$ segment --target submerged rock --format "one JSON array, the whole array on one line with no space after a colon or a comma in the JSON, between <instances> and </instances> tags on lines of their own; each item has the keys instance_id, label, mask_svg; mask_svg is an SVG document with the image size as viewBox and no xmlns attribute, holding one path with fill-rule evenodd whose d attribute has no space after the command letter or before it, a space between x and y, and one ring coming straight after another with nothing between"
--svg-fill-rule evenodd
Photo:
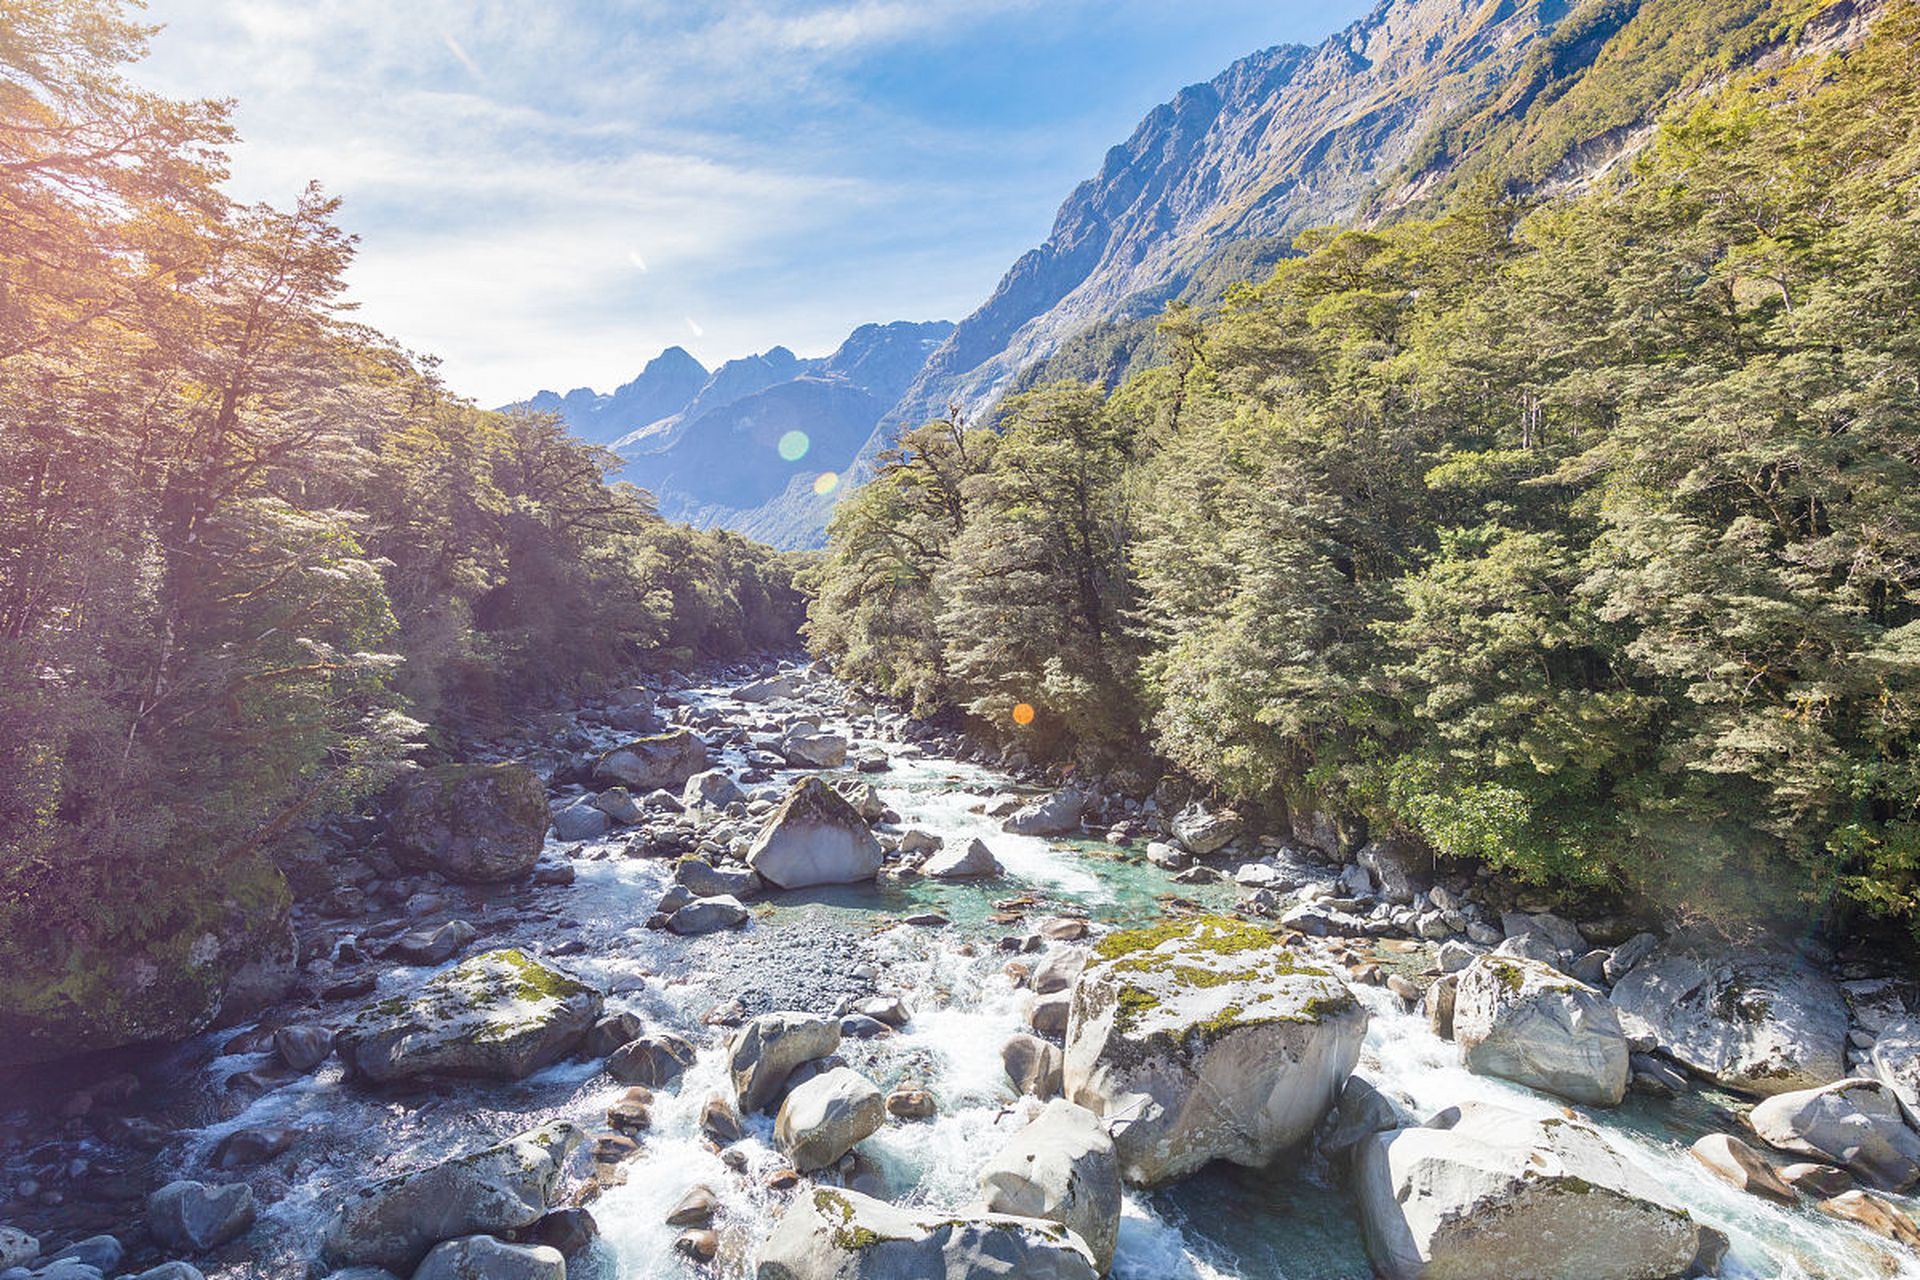
<instances>
[{"instance_id":1,"label":"submerged rock","mask_svg":"<svg viewBox=\"0 0 1920 1280\"><path fill-rule=\"evenodd\" d=\"M1123 1191L1114 1144L1095 1114L1064 1099L1055 1099L988 1162L978 1177L985 1207L992 1212L1055 1221L1077 1233L1091 1251L1097 1268L1103 1275L1111 1264L1117 1240Z\"/></svg>"},{"instance_id":2,"label":"submerged rock","mask_svg":"<svg viewBox=\"0 0 1920 1280\"><path fill-rule=\"evenodd\" d=\"M437 1243L478 1233L505 1234L533 1226L547 1213L566 1162L582 1136L572 1125L550 1124L502 1143L361 1187L351 1194L329 1222L323 1236L323 1255L336 1266L377 1266L408 1275Z\"/></svg>"},{"instance_id":3,"label":"submerged rock","mask_svg":"<svg viewBox=\"0 0 1920 1280\"><path fill-rule=\"evenodd\" d=\"M596 781L605 784L619 784L641 794L662 790L678 793L695 774L707 769L708 757L706 744L689 729L680 730L638 738L603 754L595 764L593 774Z\"/></svg>"},{"instance_id":4,"label":"submerged rock","mask_svg":"<svg viewBox=\"0 0 1920 1280\"><path fill-rule=\"evenodd\" d=\"M747 863L764 881L785 889L873 880L882 863L882 850L877 840L847 800L816 776L798 780L771 814L748 850Z\"/></svg>"},{"instance_id":5,"label":"submerged rock","mask_svg":"<svg viewBox=\"0 0 1920 1280\"><path fill-rule=\"evenodd\" d=\"M900 1208L855 1192L818 1187L797 1195L757 1254L756 1280L921 1280L1095 1280L1097 1273L1089 1247L1068 1229L1049 1221L993 1214L959 1215Z\"/></svg>"},{"instance_id":6,"label":"submerged rock","mask_svg":"<svg viewBox=\"0 0 1920 1280\"><path fill-rule=\"evenodd\" d=\"M1629 1050L1616 1013L1601 993L1540 962L1500 956L1481 956L1460 975L1454 998L1452 1031L1469 1071L1514 1081L1582 1104L1616 1106L1624 1097L1629 1077Z\"/></svg>"},{"instance_id":7,"label":"submerged rock","mask_svg":"<svg viewBox=\"0 0 1920 1280\"><path fill-rule=\"evenodd\" d=\"M1702 1231L1650 1175L1620 1157L1591 1125L1555 1117L1537 1120L1503 1108L1475 1103L1444 1113L1426 1126L1383 1132L1361 1142L1356 1150L1353 1181L1369 1252L1379 1273L1390 1280L1467 1280L1480 1277L1578 1277L1582 1280L1661 1280L1686 1274L1701 1246Z\"/></svg>"},{"instance_id":8,"label":"submerged rock","mask_svg":"<svg viewBox=\"0 0 1920 1280\"><path fill-rule=\"evenodd\" d=\"M1811 963L1791 952L1676 939L1658 946L1620 979L1611 993L1628 1037L1649 1037L1669 1056L1728 1088L1764 1096L1814 1087L1840 1079L1846 1072L1847 1009L1838 986Z\"/></svg>"},{"instance_id":9,"label":"submerged rock","mask_svg":"<svg viewBox=\"0 0 1920 1280\"><path fill-rule=\"evenodd\" d=\"M1323 969L1304 964L1267 931L1225 917L1200 917L1105 937L1074 987L1065 1053L1064 1084L1067 1097L1109 1120L1125 1178L1148 1187L1179 1178L1216 1158L1258 1167L1305 1138L1334 1105L1358 1059L1369 1016L1341 981Z\"/></svg>"},{"instance_id":10,"label":"submerged rock","mask_svg":"<svg viewBox=\"0 0 1920 1280\"><path fill-rule=\"evenodd\" d=\"M550 820L544 787L538 775L523 765L507 764L449 764L419 771L402 782L390 822L394 853L403 866L432 869L454 881L484 883L515 879L529 873L539 856Z\"/></svg>"},{"instance_id":11,"label":"submerged rock","mask_svg":"<svg viewBox=\"0 0 1920 1280\"><path fill-rule=\"evenodd\" d=\"M336 1048L352 1075L381 1083L425 1075L520 1079L570 1053L584 1038L603 1010L599 991L514 949L503 949L473 957L428 980L414 995L394 997L369 1007L336 1037Z\"/></svg>"}]
</instances>

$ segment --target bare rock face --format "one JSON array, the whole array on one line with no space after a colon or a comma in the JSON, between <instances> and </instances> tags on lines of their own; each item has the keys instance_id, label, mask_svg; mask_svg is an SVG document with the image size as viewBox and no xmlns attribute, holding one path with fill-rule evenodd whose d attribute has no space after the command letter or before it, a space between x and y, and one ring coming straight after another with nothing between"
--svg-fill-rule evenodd
<instances>
[{"instance_id":1,"label":"bare rock face","mask_svg":"<svg viewBox=\"0 0 1920 1280\"><path fill-rule=\"evenodd\" d=\"M531 769L515 764L449 764L421 771L402 782L390 822L395 854L404 866L433 869L455 881L485 883L515 879L530 872L540 853L550 820L543 783Z\"/></svg>"},{"instance_id":2,"label":"bare rock face","mask_svg":"<svg viewBox=\"0 0 1920 1280\"><path fill-rule=\"evenodd\" d=\"M1581 1104L1616 1106L1624 1096L1629 1077L1629 1050L1616 1013L1601 993L1540 962L1506 956L1480 956L1460 976L1454 999L1452 1029L1468 1070L1525 1084Z\"/></svg>"},{"instance_id":3,"label":"bare rock face","mask_svg":"<svg viewBox=\"0 0 1920 1280\"><path fill-rule=\"evenodd\" d=\"M335 1047L353 1075L380 1084L426 1075L517 1080L564 1057L583 1041L604 1008L600 991L515 949L503 949L475 956L425 982L414 995L394 997L369 1007L336 1036Z\"/></svg>"},{"instance_id":4,"label":"bare rock face","mask_svg":"<svg viewBox=\"0 0 1920 1280\"><path fill-rule=\"evenodd\" d=\"M748 850L747 864L766 882L785 889L873 880L882 863L882 851L878 841L849 802L816 776L798 780L767 820Z\"/></svg>"},{"instance_id":5,"label":"bare rock face","mask_svg":"<svg viewBox=\"0 0 1920 1280\"><path fill-rule=\"evenodd\" d=\"M1673 938L1652 951L1615 985L1611 997L1629 1037L1649 1036L1666 1053L1702 1075L1736 1091L1765 1096L1815 1087L1840 1079L1846 1072L1845 1047L1849 1029L1846 1005L1837 985L1809 961L1785 951Z\"/></svg>"},{"instance_id":6,"label":"bare rock face","mask_svg":"<svg viewBox=\"0 0 1920 1280\"><path fill-rule=\"evenodd\" d=\"M1131 1184L1153 1186L1177 1179L1216 1159L1260 1167L1305 1138L1334 1106L1358 1059L1369 1016L1343 983L1325 970L1303 963L1267 931L1226 917L1198 917L1104 937L1074 987L1066 1039L1064 1082L1066 1097L1105 1119L1112 1130L1123 1174Z\"/></svg>"},{"instance_id":7,"label":"bare rock face","mask_svg":"<svg viewBox=\"0 0 1920 1280\"><path fill-rule=\"evenodd\" d=\"M1353 1184L1370 1253L1379 1274L1392 1280L1473 1280L1491 1276L1579 1277L1583 1280L1661 1280L1686 1274L1700 1247L1702 1231L1649 1174L1624 1160L1590 1125L1560 1118L1534 1119L1500 1107L1475 1103L1446 1111L1425 1126L1390 1130L1363 1140L1356 1149Z\"/></svg>"},{"instance_id":8,"label":"bare rock face","mask_svg":"<svg viewBox=\"0 0 1920 1280\"><path fill-rule=\"evenodd\" d=\"M1006 1280L1095 1280L1097 1272L1088 1246L1068 1229L1050 1221L988 1213L960 1216L898 1207L856 1192L820 1187L797 1195L758 1254L755 1280Z\"/></svg>"},{"instance_id":9,"label":"bare rock face","mask_svg":"<svg viewBox=\"0 0 1920 1280\"><path fill-rule=\"evenodd\" d=\"M659 790L679 793L691 778L707 769L708 755L705 743L689 729L679 729L670 732L635 739L602 755L595 765L593 777L603 785L618 784L642 795Z\"/></svg>"}]
</instances>

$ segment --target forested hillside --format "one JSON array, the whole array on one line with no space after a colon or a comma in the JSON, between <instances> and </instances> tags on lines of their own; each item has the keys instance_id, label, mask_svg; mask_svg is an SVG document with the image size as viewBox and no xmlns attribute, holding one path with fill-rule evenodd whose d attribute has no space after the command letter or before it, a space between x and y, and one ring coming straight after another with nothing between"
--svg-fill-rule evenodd
<instances>
[{"instance_id":1,"label":"forested hillside","mask_svg":"<svg viewBox=\"0 0 1920 1280\"><path fill-rule=\"evenodd\" d=\"M1160 339L1173 358L1106 395L1094 384L1051 383L1006 402L992 430L938 423L910 432L834 519L807 632L842 675L925 706L957 705L1030 754L1111 766L1147 745L1226 797L1377 834L1407 830L1440 852L1560 885L1624 885L1678 909L1840 920L1857 911L1920 923L1920 192L1920 10L1891 5L1859 49L1739 77L1671 113L1639 159L1577 198L1540 198L1492 167L1464 181L1429 220L1305 235L1268 281L1236 291L1215 319L1169 312Z\"/></svg>"},{"instance_id":2,"label":"forested hillside","mask_svg":"<svg viewBox=\"0 0 1920 1280\"><path fill-rule=\"evenodd\" d=\"M799 613L787 564L754 543L665 525L644 492L606 481L618 458L570 438L552 415L483 413L439 384L432 362L353 322L342 281L354 247L335 221L335 202L311 188L288 208L235 206L219 190L232 133L226 103L169 101L133 89L121 76L149 35L110 0L9 6L0 76L0 918L10 958L0 969L0 1010L76 1007L115 1017L104 970L148 953L168 981L186 980L175 951L272 917L286 890L266 857L310 821L376 788L396 759L566 688L629 668L790 642Z\"/></svg>"}]
</instances>

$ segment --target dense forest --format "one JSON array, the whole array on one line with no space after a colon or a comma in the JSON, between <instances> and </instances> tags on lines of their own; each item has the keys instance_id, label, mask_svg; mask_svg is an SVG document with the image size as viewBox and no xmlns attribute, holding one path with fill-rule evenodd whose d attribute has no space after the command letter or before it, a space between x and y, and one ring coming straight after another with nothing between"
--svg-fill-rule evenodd
<instances>
[{"instance_id":1,"label":"dense forest","mask_svg":"<svg viewBox=\"0 0 1920 1280\"><path fill-rule=\"evenodd\" d=\"M169 101L134 88L121 73L151 35L112 0L29 4L8 6L0 59L0 925L13 959L0 969L0 1006L20 1011L85 996L99 958L193 937L196 919L285 898L268 856L318 816L356 804L400 761L571 687L632 669L791 643L800 608L789 564L753 542L664 524L643 492L606 481L617 458L571 439L553 417L482 412L439 383L433 364L352 321L343 282L354 248L327 196L311 188L287 208L237 205L223 195L230 103Z\"/></svg>"},{"instance_id":2,"label":"dense forest","mask_svg":"<svg viewBox=\"0 0 1920 1280\"><path fill-rule=\"evenodd\" d=\"M1055 382L1009 398L984 428L942 421L905 434L870 485L841 506L812 584L809 642L845 676L928 709L957 706L1033 756L1106 768L1148 748L1228 799L1365 830L1416 834L1435 851L1562 887L1624 887L1684 911L1836 922L1867 913L1920 927L1920 67L1920 9L1891 5L1861 49L1751 75L1681 104L1634 163L1579 196L1536 200L1498 173L1481 174L1425 220L1305 235L1267 281L1234 291L1216 313L1170 312L1156 341L1170 358L1115 388Z\"/></svg>"}]
</instances>

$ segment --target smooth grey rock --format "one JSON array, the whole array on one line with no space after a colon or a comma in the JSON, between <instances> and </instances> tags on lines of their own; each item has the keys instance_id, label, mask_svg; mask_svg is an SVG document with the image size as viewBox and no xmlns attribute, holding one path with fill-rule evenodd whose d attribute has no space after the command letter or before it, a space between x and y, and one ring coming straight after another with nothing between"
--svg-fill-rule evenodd
<instances>
[{"instance_id":1,"label":"smooth grey rock","mask_svg":"<svg viewBox=\"0 0 1920 1280\"><path fill-rule=\"evenodd\" d=\"M1606 960L1603 975L1609 984L1618 983L1655 949L1659 943L1657 936L1649 932L1640 932L1614 948Z\"/></svg>"},{"instance_id":2,"label":"smooth grey rock","mask_svg":"<svg viewBox=\"0 0 1920 1280\"><path fill-rule=\"evenodd\" d=\"M1033 836L1054 836L1070 834L1079 830L1081 819L1089 804L1089 797L1080 790L1067 788L1021 806L1002 821L1002 829L1008 833Z\"/></svg>"},{"instance_id":3,"label":"smooth grey rock","mask_svg":"<svg viewBox=\"0 0 1920 1280\"><path fill-rule=\"evenodd\" d=\"M1698 1139L1689 1150L1696 1160L1724 1181L1741 1190L1787 1205L1797 1204L1798 1195L1757 1151L1733 1135L1713 1132Z\"/></svg>"},{"instance_id":4,"label":"smooth grey rock","mask_svg":"<svg viewBox=\"0 0 1920 1280\"><path fill-rule=\"evenodd\" d=\"M1869 1053L1871 1074L1891 1090L1910 1126L1920 1127L1920 1021L1902 1020L1883 1026Z\"/></svg>"},{"instance_id":5,"label":"smooth grey rock","mask_svg":"<svg viewBox=\"0 0 1920 1280\"><path fill-rule=\"evenodd\" d=\"M877 840L847 800L815 776L797 781L766 821L748 850L747 863L766 882L785 889L873 880L882 863L882 851Z\"/></svg>"},{"instance_id":6,"label":"smooth grey rock","mask_svg":"<svg viewBox=\"0 0 1920 1280\"><path fill-rule=\"evenodd\" d=\"M1362 1141L1356 1150L1353 1186L1370 1254L1380 1275L1395 1280L1509 1276L1560 1277L1588 1280L1644 1280L1685 1275L1701 1246L1701 1230L1650 1175L1618 1154L1591 1125L1558 1117L1535 1119L1487 1104L1466 1104L1423 1126L1391 1130Z\"/></svg>"},{"instance_id":7,"label":"smooth grey rock","mask_svg":"<svg viewBox=\"0 0 1920 1280\"><path fill-rule=\"evenodd\" d=\"M438 1242L478 1233L511 1233L533 1225L547 1212L569 1155L582 1138L572 1125L554 1123L485 1149L365 1185L351 1194L326 1227L322 1243L325 1257L336 1266L377 1266L408 1276Z\"/></svg>"},{"instance_id":8,"label":"smooth grey rock","mask_svg":"<svg viewBox=\"0 0 1920 1280\"><path fill-rule=\"evenodd\" d=\"M1244 821L1238 813L1230 809L1215 809L1196 803L1178 813L1173 822L1173 834L1183 848L1197 856L1205 856L1224 848L1244 831Z\"/></svg>"},{"instance_id":9,"label":"smooth grey rock","mask_svg":"<svg viewBox=\"0 0 1920 1280\"><path fill-rule=\"evenodd\" d=\"M886 1115L882 1091L852 1068L840 1067L817 1076L794 1088L782 1103L775 1122L775 1142L802 1173L827 1167L884 1125Z\"/></svg>"},{"instance_id":10,"label":"smooth grey rock","mask_svg":"<svg viewBox=\"0 0 1920 1280\"><path fill-rule=\"evenodd\" d=\"M9 1224L0 1224L0 1270L27 1265L35 1261L40 1255L39 1241L23 1229Z\"/></svg>"},{"instance_id":11,"label":"smooth grey rock","mask_svg":"<svg viewBox=\"0 0 1920 1280\"><path fill-rule=\"evenodd\" d=\"M950 848L934 853L921 868L922 874L935 879L951 880L984 878L1002 875L1003 868L984 842L976 838L970 841L964 850L957 851Z\"/></svg>"},{"instance_id":12,"label":"smooth grey rock","mask_svg":"<svg viewBox=\"0 0 1920 1280\"><path fill-rule=\"evenodd\" d=\"M1879 1188L1901 1192L1920 1180L1920 1135L1906 1124L1893 1090L1878 1080L1850 1079L1811 1089L1773 1095L1755 1106L1749 1120L1760 1138L1777 1149L1842 1165Z\"/></svg>"},{"instance_id":13,"label":"smooth grey rock","mask_svg":"<svg viewBox=\"0 0 1920 1280\"><path fill-rule=\"evenodd\" d=\"M750 799L725 769L710 769L697 774L688 779L683 788L681 798L683 805L689 808L700 806L721 810L734 803L745 803Z\"/></svg>"},{"instance_id":14,"label":"smooth grey rock","mask_svg":"<svg viewBox=\"0 0 1920 1280\"><path fill-rule=\"evenodd\" d=\"M399 783L399 798L389 821L393 852L404 867L434 869L453 881L486 883L516 879L528 873L538 859L550 820L544 785L532 770L517 764L472 765L452 764L419 771Z\"/></svg>"},{"instance_id":15,"label":"smooth grey rock","mask_svg":"<svg viewBox=\"0 0 1920 1280\"><path fill-rule=\"evenodd\" d=\"M637 1038L617 1050L607 1058L606 1071L618 1082L631 1085L641 1085L651 1089L668 1087L696 1061L697 1050L690 1041L673 1033L663 1032Z\"/></svg>"},{"instance_id":16,"label":"smooth grey rock","mask_svg":"<svg viewBox=\"0 0 1920 1280\"><path fill-rule=\"evenodd\" d=\"M756 1280L1095 1280L1097 1272L1087 1244L1054 1222L990 1214L964 1215L900 1208L857 1192L821 1187L803 1191L794 1198L757 1254Z\"/></svg>"},{"instance_id":17,"label":"smooth grey rock","mask_svg":"<svg viewBox=\"0 0 1920 1280\"><path fill-rule=\"evenodd\" d=\"M1431 857L1411 842L1397 839L1370 843L1356 852L1355 861L1369 872L1380 895L1388 901L1398 904L1411 904L1425 887L1431 872Z\"/></svg>"},{"instance_id":18,"label":"smooth grey rock","mask_svg":"<svg viewBox=\"0 0 1920 1280\"><path fill-rule=\"evenodd\" d=\"M1629 1077L1629 1049L1614 1009L1598 991L1538 962L1495 955L1480 957L1460 975L1454 1001L1453 1034L1468 1070L1540 1089L1575 1102L1601 1106L1615 1106L1623 1099Z\"/></svg>"},{"instance_id":19,"label":"smooth grey rock","mask_svg":"<svg viewBox=\"0 0 1920 1280\"><path fill-rule=\"evenodd\" d=\"M1045 1100L1058 1096L1063 1088L1064 1054L1060 1048L1036 1036L1020 1033L1010 1038L1002 1050L1002 1059L1007 1075L1018 1092Z\"/></svg>"},{"instance_id":20,"label":"smooth grey rock","mask_svg":"<svg viewBox=\"0 0 1920 1280\"><path fill-rule=\"evenodd\" d=\"M779 751L789 765L800 768L823 769L837 769L845 764L848 742L844 735L826 732L803 732L790 734L781 740Z\"/></svg>"},{"instance_id":21,"label":"smooth grey rock","mask_svg":"<svg viewBox=\"0 0 1920 1280\"><path fill-rule=\"evenodd\" d=\"M542 1245L525 1245L503 1242L490 1235L480 1234L446 1241L435 1246L413 1274L412 1280L565 1280L567 1269L564 1256L556 1249Z\"/></svg>"},{"instance_id":22,"label":"smooth grey rock","mask_svg":"<svg viewBox=\"0 0 1920 1280\"><path fill-rule=\"evenodd\" d=\"M624 826L638 825L646 821L646 813L640 803L626 787L614 785L593 796L590 803L606 815L613 824Z\"/></svg>"},{"instance_id":23,"label":"smooth grey rock","mask_svg":"<svg viewBox=\"0 0 1920 1280\"><path fill-rule=\"evenodd\" d=\"M436 966L450 960L477 937L476 927L465 920L452 920L436 927L413 930L402 935L386 950L388 956L404 964L416 966Z\"/></svg>"},{"instance_id":24,"label":"smooth grey rock","mask_svg":"<svg viewBox=\"0 0 1920 1280\"><path fill-rule=\"evenodd\" d=\"M274 1033L273 1040L275 1051L283 1063L294 1070L304 1072L312 1070L333 1053L334 1033L330 1028L304 1024L296 1024L281 1028Z\"/></svg>"},{"instance_id":25,"label":"smooth grey rock","mask_svg":"<svg viewBox=\"0 0 1920 1280\"><path fill-rule=\"evenodd\" d=\"M1094 1113L1063 1099L1055 1099L988 1162L978 1179L985 1208L995 1213L1054 1221L1072 1230L1087 1244L1102 1275L1110 1268L1117 1239L1123 1192L1114 1143Z\"/></svg>"},{"instance_id":26,"label":"smooth grey rock","mask_svg":"<svg viewBox=\"0 0 1920 1280\"><path fill-rule=\"evenodd\" d=\"M751 912L737 899L729 894L711 897L698 898L673 912L667 922L667 928L678 935L693 936L744 926L751 917Z\"/></svg>"},{"instance_id":27,"label":"smooth grey rock","mask_svg":"<svg viewBox=\"0 0 1920 1280\"><path fill-rule=\"evenodd\" d=\"M611 829L612 820L607 812L584 798L552 811L552 824L555 837L563 841L586 841L601 838Z\"/></svg>"},{"instance_id":28,"label":"smooth grey rock","mask_svg":"<svg viewBox=\"0 0 1920 1280\"><path fill-rule=\"evenodd\" d=\"M728 1043L728 1070L742 1112L754 1112L766 1108L776 1100L794 1069L803 1063L828 1056L838 1050L842 1036L838 1023L797 1011L778 1011L758 1016L736 1030Z\"/></svg>"},{"instance_id":29,"label":"smooth grey rock","mask_svg":"<svg viewBox=\"0 0 1920 1280\"><path fill-rule=\"evenodd\" d=\"M1830 978L1792 952L1730 946L1714 942L1671 939L1656 948L1616 983L1611 995L1628 1037L1647 1036L1663 1051L1696 1072L1734 1090L1765 1096L1831 1083L1846 1073L1847 1012L1841 993Z\"/></svg>"},{"instance_id":30,"label":"smooth grey rock","mask_svg":"<svg viewBox=\"0 0 1920 1280\"><path fill-rule=\"evenodd\" d=\"M637 738L602 755L595 763L593 777L600 783L621 785L642 794L662 790L678 792L692 776L707 768L708 752L705 743L689 729L678 729L670 732Z\"/></svg>"},{"instance_id":31,"label":"smooth grey rock","mask_svg":"<svg viewBox=\"0 0 1920 1280\"><path fill-rule=\"evenodd\" d=\"M732 869L716 867L702 858L689 856L676 863L675 873L676 881L685 886L698 898L726 896L742 899L754 896L764 887L757 873L744 868Z\"/></svg>"},{"instance_id":32,"label":"smooth grey rock","mask_svg":"<svg viewBox=\"0 0 1920 1280\"><path fill-rule=\"evenodd\" d=\"M213 1185L190 1180L179 1180L162 1187L149 1196L146 1205L149 1231L162 1248L201 1254L239 1237L252 1227L257 1213L251 1189L244 1183Z\"/></svg>"}]
</instances>

